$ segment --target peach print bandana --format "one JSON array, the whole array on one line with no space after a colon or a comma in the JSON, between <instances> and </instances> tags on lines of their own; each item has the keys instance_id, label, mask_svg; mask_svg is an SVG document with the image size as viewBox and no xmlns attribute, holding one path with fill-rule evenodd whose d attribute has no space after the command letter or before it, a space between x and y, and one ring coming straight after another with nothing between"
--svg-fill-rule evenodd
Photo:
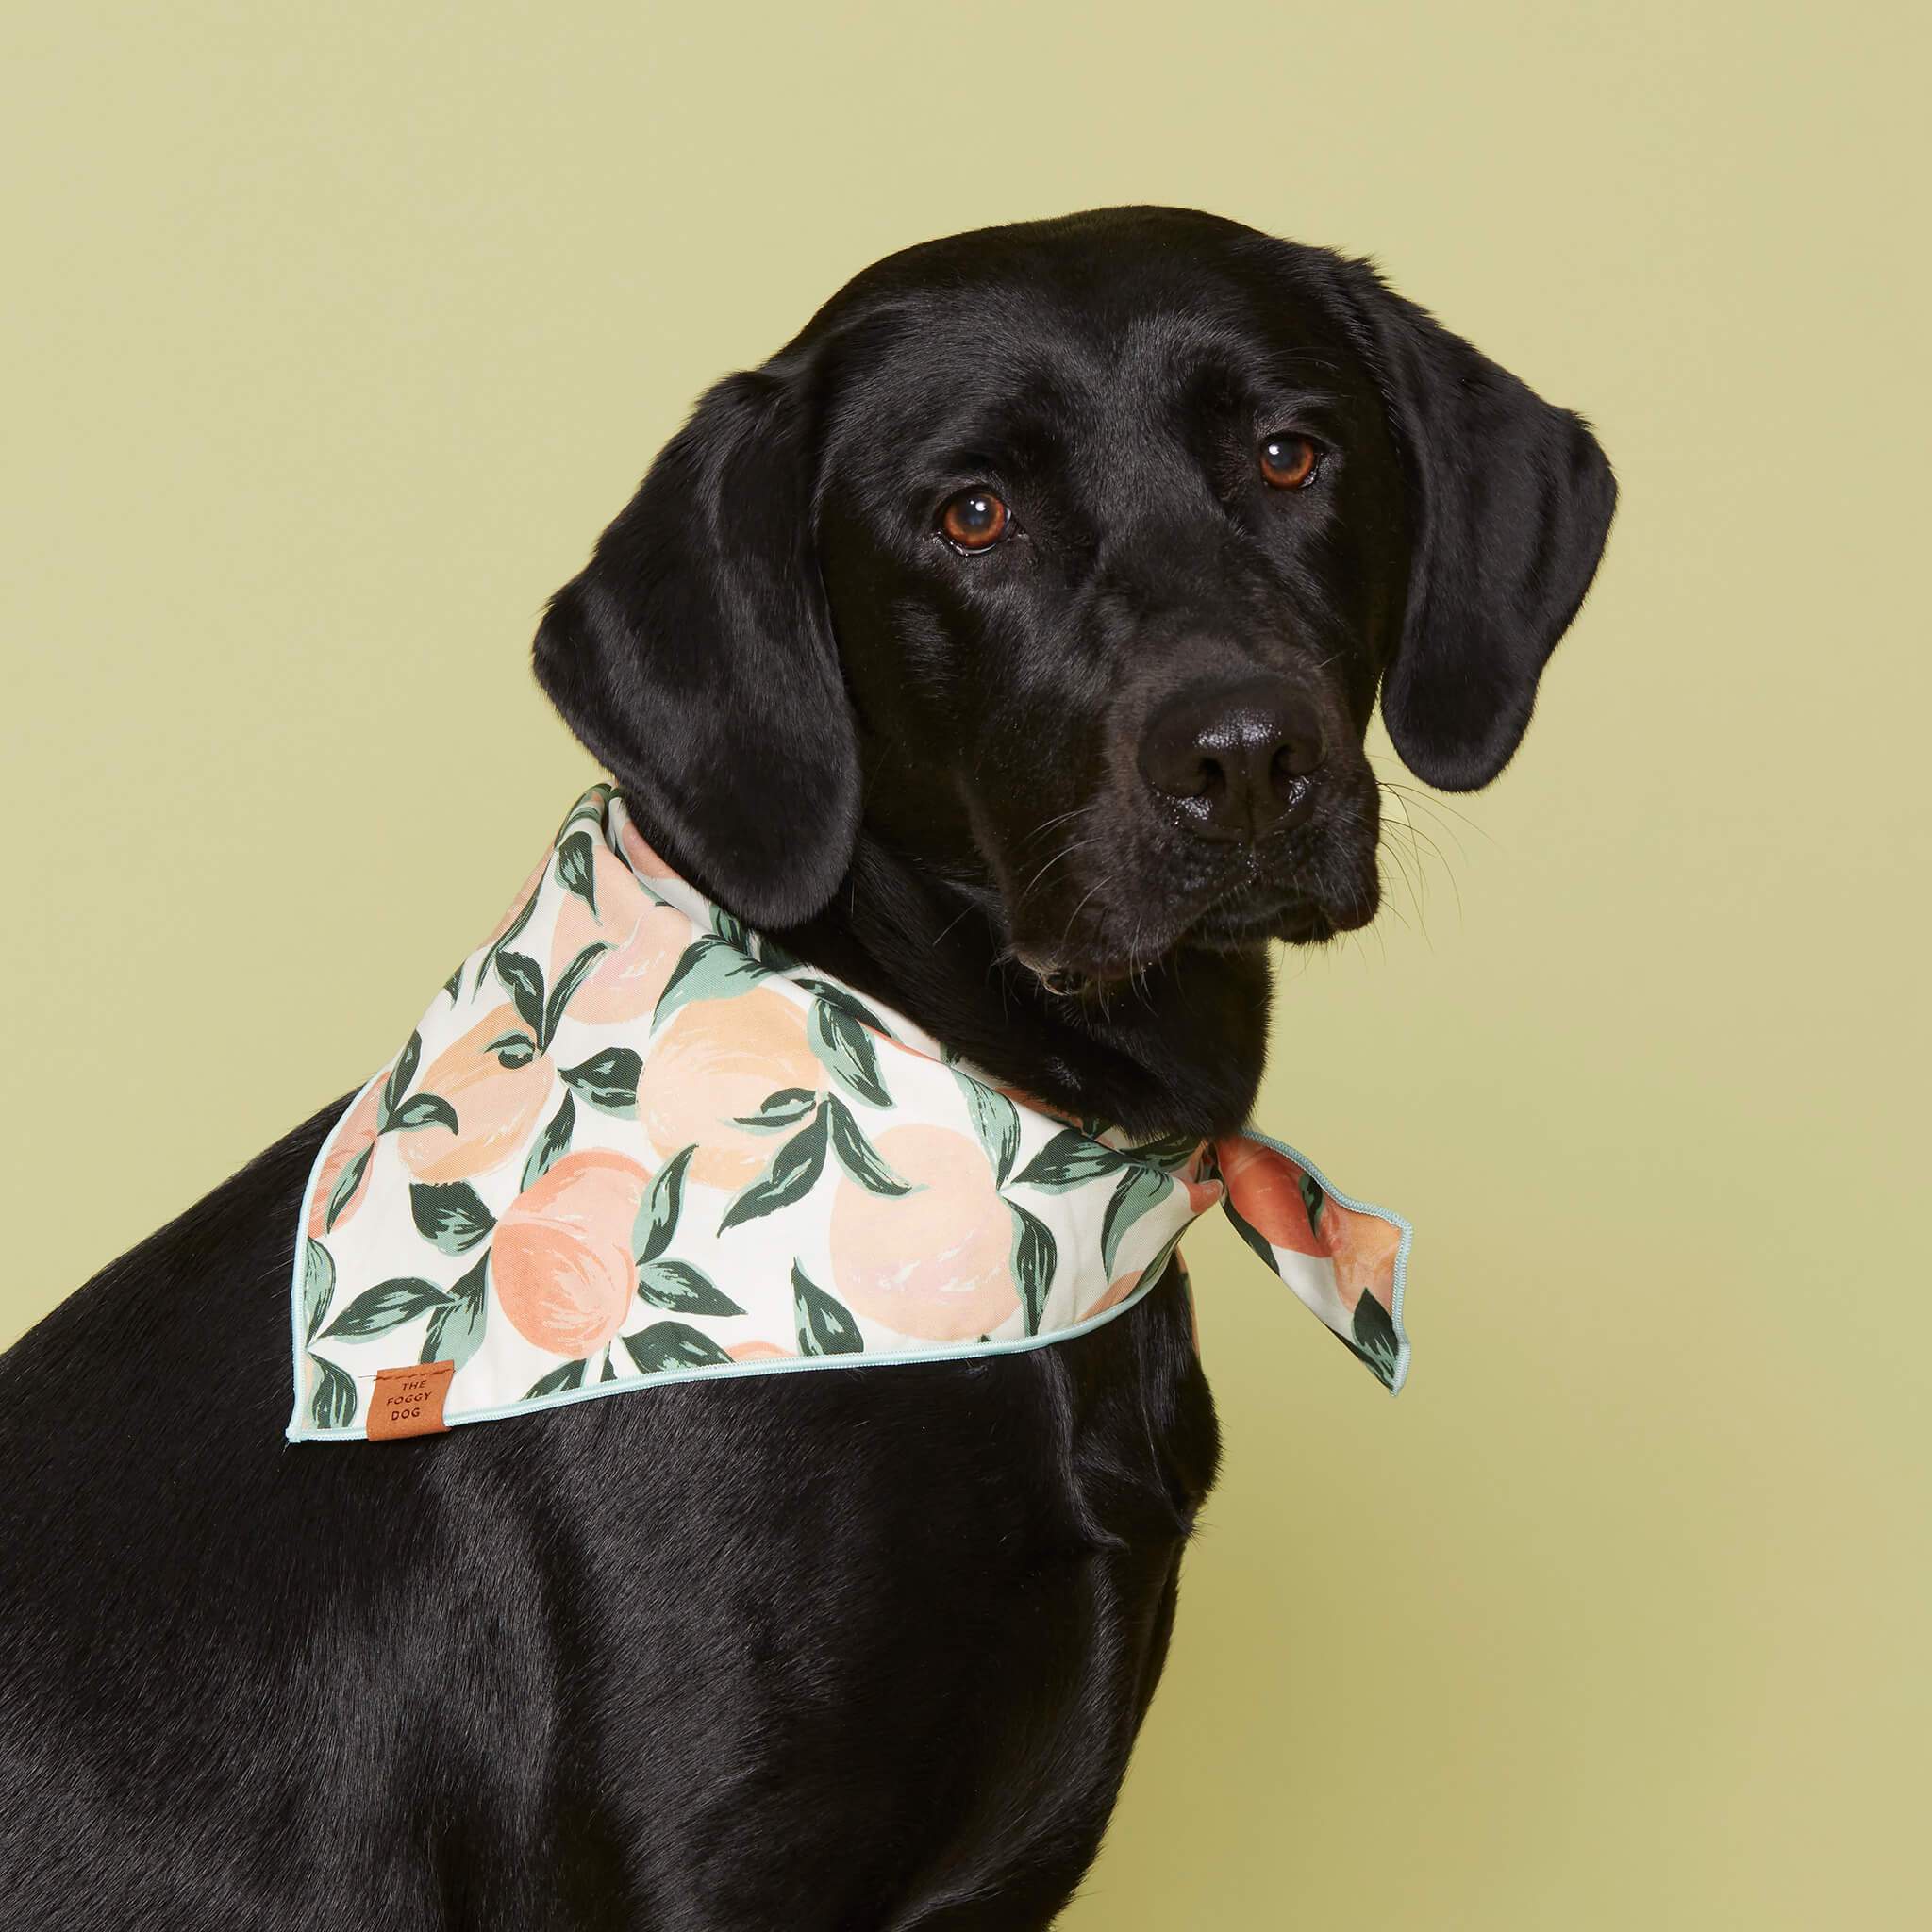
<instances>
[{"instance_id":1,"label":"peach print bandana","mask_svg":"<svg viewBox=\"0 0 1932 1932\"><path fill-rule=\"evenodd\" d=\"M1118 1316L1152 1289L1189 1225L1219 1203L1257 1255L1392 1391L1408 1364L1400 1309L1409 1230L1399 1217L1340 1196L1296 1154L1260 1136L1135 1141L1103 1122L1070 1119L977 1072L905 1017L788 956L680 879L643 841L610 786L595 786L576 803L495 933L453 974L393 1061L364 1086L324 1143L304 1196L291 1280L295 1441L343 1441L489 1420L673 1380L989 1356L1065 1340Z\"/></svg>"}]
</instances>

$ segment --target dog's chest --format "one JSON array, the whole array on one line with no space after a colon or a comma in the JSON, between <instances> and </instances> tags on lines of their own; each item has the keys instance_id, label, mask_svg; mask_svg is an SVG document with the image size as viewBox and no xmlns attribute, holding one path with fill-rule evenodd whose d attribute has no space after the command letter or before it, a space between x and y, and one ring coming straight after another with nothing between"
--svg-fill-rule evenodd
<instances>
[{"instance_id":1,"label":"dog's chest","mask_svg":"<svg viewBox=\"0 0 1932 1932\"><path fill-rule=\"evenodd\" d=\"M1215 1470L1217 1432L1179 1282L1170 1280L1119 1323L1057 1349L1003 1360L804 1378L782 1406L731 1386L667 1390L652 1404L599 1404L541 1421L573 1435L538 1533L548 1553L545 1624L556 1683L577 1687L545 1730L568 1737L612 1868L641 1870L656 1857L622 1822L644 1795L652 1841L708 1846L713 1883L739 1891L715 1923L858 1924L869 1920L802 1916L800 1900L911 1896L943 1874L1030 1860L1038 1846L1096 1840L1164 1656L1180 1550ZM790 1874L773 1873L761 1846L808 1843Z\"/></svg>"}]
</instances>

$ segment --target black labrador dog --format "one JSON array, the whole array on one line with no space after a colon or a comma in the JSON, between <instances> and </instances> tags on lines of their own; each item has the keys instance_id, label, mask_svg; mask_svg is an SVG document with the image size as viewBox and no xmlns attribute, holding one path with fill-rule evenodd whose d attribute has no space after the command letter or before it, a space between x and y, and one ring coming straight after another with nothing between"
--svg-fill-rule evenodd
<instances>
[{"instance_id":1,"label":"black labrador dog","mask_svg":"<svg viewBox=\"0 0 1932 1932\"><path fill-rule=\"evenodd\" d=\"M1216 1468L1216 1424L1174 1273L1126 1318L1063 1345L980 1361L658 1390L376 1448L289 1447L288 1279L298 1197L336 1102L59 1306L5 1357L0 1916L18 1928L992 1928L1047 1925L1092 1859L1165 1654L1181 1549ZM626 791L647 837L712 897L1031 1092L1136 1129L1225 1132L1247 1115L1264 1061L1270 940L1313 943L1374 914L1379 794L1360 744L1376 693L1401 757L1435 787L1480 787L1509 759L1605 543L1615 487L1591 434L1349 260L1195 212L1131 208L978 232L908 250L859 275L769 364L716 386L546 615L535 649L542 686Z\"/></svg>"}]
</instances>

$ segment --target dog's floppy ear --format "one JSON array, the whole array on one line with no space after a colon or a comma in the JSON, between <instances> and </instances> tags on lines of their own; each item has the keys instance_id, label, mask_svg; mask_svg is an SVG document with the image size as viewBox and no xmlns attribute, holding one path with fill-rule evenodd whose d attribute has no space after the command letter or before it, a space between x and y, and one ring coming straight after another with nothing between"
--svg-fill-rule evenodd
<instances>
[{"instance_id":1,"label":"dog's floppy ear","mask_svg":"<svg viewBox=\"0 0 1932 1932\"><path fill-rule=\"evenodd\" d=\"M755 925L793 925L823 909L852 858L860 805L856 737L813 547L813 411L803 372L774 365L719 382L655 462L633 500L605 532L588 567L554 597L534 643L537 677L574 731L612 771L645 833L671 861Z\"/></svg>"},{"instance_id":2,"label":"dog's floppy ear","mask_svg":"<svg viewBox=\"0 0 1932 1932\"><path fill-rule=\"evenodd\" d=\"M1584 421L1544 402L1526 386L1360 267L1357 312L1374 332L1371 351L1406 474L1411 558L1404 625L1381 690L1384 719L1397 751L1414 774L1441 791L1470 791L1491 782L1507 763L1528 725L1542 668L1577 611L1602 556L1617 491L1609 463Z\"/></svg>"}]
</instances>

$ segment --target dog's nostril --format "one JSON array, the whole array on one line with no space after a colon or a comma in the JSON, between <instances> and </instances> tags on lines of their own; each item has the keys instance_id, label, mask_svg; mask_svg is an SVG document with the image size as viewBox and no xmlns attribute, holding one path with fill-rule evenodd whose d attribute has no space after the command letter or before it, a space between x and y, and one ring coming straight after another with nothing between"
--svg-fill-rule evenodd
<instances>
[{"instance_id":1,"label":"dog's nostril","mask_svg":"<svg viewBox=\"0 0 1932 1932\"><path fill-rule=\"evenodd\" d=\"M1288 785L1305 778L1322 764L1324 747L1318 733L1310 733L1304 736L1290 738L1275 749L1271 765L1271 774L1279 784Z\"/></svg>"},{"instance_id":2,"label":"dog's nostril","mask_svg":"<svg viewBox=\"0 0 1932 1932\"><path fill-rule=\"evenodd\" d=\"M1320 714L1309 700L1280 679L1257 678L1228 686L1191 689L1168 701L1148 723L1141 745L1140 767L1151 788L1181 808L1181 823L1198 835L1218 840L1245 840L1260 835L1307 806L1309 776L1322 763L1325 749Z\"/></svg>"}]
</instances>

